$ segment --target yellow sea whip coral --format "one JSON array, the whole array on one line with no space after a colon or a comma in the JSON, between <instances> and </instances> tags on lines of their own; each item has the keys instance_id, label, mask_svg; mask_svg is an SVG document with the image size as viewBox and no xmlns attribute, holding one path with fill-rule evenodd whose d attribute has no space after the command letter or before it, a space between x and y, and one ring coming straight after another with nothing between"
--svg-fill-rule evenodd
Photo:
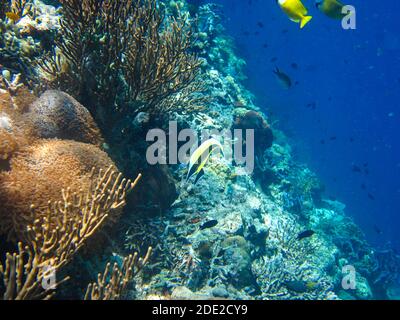
<instances>
[{"instance_id":1,"label":"yellow sea whip coral","mask_svg":"<svg viewBox=\"0 0 400 320\"><path fill-rule=\"evenodd\" d=\"M110 167L107 171L100 170L96 179L93 168L92 173L93 178L91 187L76 194L67 189L62 191L63 200L49 203L46 215L38 214L34 206L31 207L34 223L27 228L27 236L30 240L26 247L22 243L18 243L18 253L7 253L5 263L0 265L0 278L3 278L5 290L3 298L9 300L44 299L50 299L54 294L54 287L48 288L43 288L42 282L52 275L56 275L59 270L68 263L80 248L86 244L87 240L94 235L110 216L111 212L125 205L126 196L137 184L141 176L139 175L134 182L124 179ZM142 260L138 260L136 255L136 260L130 259L126 260L131 273L134 264L139 269L147 262L148 256ZM67 277L57 281L55 287L69 278ZM127 279L131 276L129 272L122 278Z\"/></svg>"},{"instance_id":2,"label":"yellow sea whip coral","mask_svg":"<svg viewBox=\"0 0 400 320\"><path fill-rule=\"evenodd\" d=\"M98 274L98 278L96 283L90 283L87 288L85 296L85 300L116 300L120 299L126 289L127 285L143 267L148 261L152 252L152 248L150 246L144 258L139 258L137 253L124 258L121 269L116 262L112 267L110 263L108 263L103 274Z\"/></svg>"}]
</instances>

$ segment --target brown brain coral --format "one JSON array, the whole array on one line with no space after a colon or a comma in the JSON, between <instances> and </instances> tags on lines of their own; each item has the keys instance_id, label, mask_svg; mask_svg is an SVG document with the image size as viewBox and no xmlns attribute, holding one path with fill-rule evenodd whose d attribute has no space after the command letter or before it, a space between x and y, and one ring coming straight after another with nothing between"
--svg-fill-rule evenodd
<instances>
[{"instance_id":1,"label":"brown brain coral","mask_svg":"<svg viewBox=\"0 0 400 320\"><path fill-rule=\"evenodd\" d=\"M7 233L10 239L23 239L28 225L32 223L31 218L31 204L35 205L37 211L45 213L49 202L61 200L61 190L69 187L72 192L77 192L88 187L91 181L91 168L108 168L114 164L107 154L94 145L66 140L39 140L30 146L24 148L11 158L9 171L0 172L0 233Z\"/></svg>"},{"instance_id":2,"label":"brown brain coral","mask_svg":"<svg viewBox=\"0 0 400 320\"><path fill-rule=\"evenodd\" d=\"M22 115L21 119L27 127L31 129L31 134L38 138L48 139L51 138L65 139L94 144L100 146L103 141L98 127L87 109L71 96L63 92L55 90L49 90L44 93L35 101L28 106Z\"/></svg>"}]
</instances>

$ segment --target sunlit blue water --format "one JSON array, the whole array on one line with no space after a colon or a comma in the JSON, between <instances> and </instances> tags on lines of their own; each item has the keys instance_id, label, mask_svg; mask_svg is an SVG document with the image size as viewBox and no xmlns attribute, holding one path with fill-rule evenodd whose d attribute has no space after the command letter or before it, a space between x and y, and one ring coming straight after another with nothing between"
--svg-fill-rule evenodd
<instances>
[{"instance_id":1,"label":"sunlit blue water","mask_svg":"<svg viewBox=\"0 0 400 320\"><path fill-rule=\"evenodd\" d=\"M339 21L329 19L316 10L313 0L303 0L314 19L301 31L298 25L288 20L274 1L258 0L216 0L212 2L223 4L224 22L228 33L235 39L239 55L246 60L247 85L256 95L258 105L266 110L270 116L279 121L279 125L291 138L298 158L306 163L320 176L326 187L326 194L347 204L347 213L353 217L362 228L372 244L381 245L390 242L400 250L400 236L398 232L400 224L400 138L400 25L397 14L400 10L400 1L370 1L352 0L347 3L356 6L357 30L343 30ZM282 89L272 72L276 65L300 83L289 90ZM375 226L382 230L382 234L377 234ZM313 103L315 110L306 106ZM297 70L292 67L293 63L298 65ZM363 173L356 172L359 167Z\"/></svg>"}]
</instances>

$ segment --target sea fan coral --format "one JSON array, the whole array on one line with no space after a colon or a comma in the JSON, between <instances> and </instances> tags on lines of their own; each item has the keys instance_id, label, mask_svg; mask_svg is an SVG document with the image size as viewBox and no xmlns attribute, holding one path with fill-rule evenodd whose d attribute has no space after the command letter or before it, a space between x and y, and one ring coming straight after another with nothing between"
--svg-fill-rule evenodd
<instances>
[{"instance_id":1,"label":"sea fan coral","mask_svg":"<svg viewBox=\"0 0 400 320\"><path fill-rule=\"evenodd\" d=\"M62 0L63 16L61 24L61 35L56 42L57 48L45 59L40 64L53 86L66 90L87 106L90 110L103 125L120 114L134 111L137 107L156 108L161 100L177 92L191 84L196 77L201 63L190 51L195 41L190 21L187 15L179 15L175 18L166 18L162 9L155 0L119 0L115 1L103 0Z\"/></svg>"},{"instance_id":2,"label":"sea fan coral","mask_svg":"<svg viewBox=\"0 0 400 320\"><path fill-rule=\"evenodd\" d=\"M88 188L91 181L91 171L93 167L100 168L108 167L114 164L107 154L93 145L64 140L39 140L17 153L10 161L10 171L0 172L0 201L1 205L0 210L0 232L8 234L10 239L26 239L26 226L32 223L30 205L35 204L38 216L43 216L47 212L48 201L61 201L61 190L68 186L72 193Z\"/></svg>"}]
</instances>

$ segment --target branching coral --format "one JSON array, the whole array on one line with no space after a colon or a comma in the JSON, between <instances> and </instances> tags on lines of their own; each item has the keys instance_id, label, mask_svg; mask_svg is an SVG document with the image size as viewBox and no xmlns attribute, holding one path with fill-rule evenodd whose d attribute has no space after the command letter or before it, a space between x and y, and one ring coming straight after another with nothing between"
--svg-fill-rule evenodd
<instances>
[{"instance_id":1,"label":"branching coral","mask_svg":"<svg viewBox=\"0 0 400 320\"><path fill-rule=\"evenodd\" d=\"M56 42L57 47L54 52L40 63L42 68L49 76L53 85L68 91L91 109L92 114L96 114L101 121L115 116L115 111L126 112L145 107L149 109L157 108L159 102L186 87L195 80L201 63L190 51L194 42L193 32L188 16L179 15L175 18L166 18L155 0L131 0L127 1L93 0L62 0L63 10L63 18L61 24L61 35Z\"/></svg>"},{"instance_id":2,"label":"branching coral","mask_svg":"<svg viewBox=\"0 0 400 320\"><path fill-rule=\"evenodd\" d=\"M262 298L267 299L316 299L335 298L331 291L333 286L323 275L317 267L311 263L310 259L318 248L319 243L309 240L298 241L297 236L301 230L294 220L289 219L285 221L278 220L271 226L269 243L267 249L268 255L253 262L253 272L256 276L258 285L260 286ZM293 283L300 287L293 289Z\"/></svg>"},{"instance_id":3,"label":"branching coral","mask_svg":"<svg viewBox=\"0 0 400 320\"><path fill-rule=\"evenodd\" d=\"M85 300L117 300L121 298L125 291L129 282L132 280L148 261L152 252L152 248L149 247L144 258L139 258L137 253L124 258L121 269L116 262L112 268L110 263L108 263L103 274L99 274L97 282L89 284L85 296Z\"/></svg>"},{"instance_id":4,"label":"branching coral","mask_svg":"<svg viewBox=\"0 0 400 320\"><path fill-rule=\"evenodd\" d=\"M49 49L45 46L52 41L53 33L50 29L53 27L53 22L47 21L45 15L47 14L42 8L41 4L32 0L14 0L10 1L2 1L0 15L0 71L4 72L10 75L15 75L19 74L25 85L28 85L31 89L35 88L40 89L39 79L36 68L36 59L38 59ZM6 17L7 12L13 19Z\"/></svg>"},{"instance_id":5,"label":"branching coral","mask_svg":"<svg viewBox=\"0 0 400 320\"><path fill-rule=\"evenodd\" d=\"M15 13L21 18L25 17L27 15L32 14L33 6L32 1L30 0L0 0L0 19L4 19L5 17L6 12L11 12Z\"/></svg>"},{"instance_id":6,"label":"branching coral","mask_svg":"<svg viewBox=\"0 0 400 320\"><path fill-rule=\"evenodd\" d=\"M2 70L4 66L8 70L16 74L21 73L23 76L25 83L30 84L34 83L35 73L34 66L34 56L38 55L39 47L32 38L23 38L19 33L18 28L12 27L0 19L0 66Z\"/></svg>"},{"instance_id":7,"label":"branching coral","mask_svg":"<svg viewBox=\"0 0 400 320\"><path fill-rule=\"evenodd\" d=\"M197 82L197 80L193 82L189 85L182 89L178 92L168 96L162 100L157 104L157 111L160 113L156 116L162 117L171 116L175 110L179 115L183 115L187 116L191 114L196 114L196 112L203 111L205 110L207 105L212 101L211 97L207 95L205 85L201 82L201 76Z\"/></svg>"},{"instance_id":8,"label":"branching coral","mask_svg":"<svg viewBox=\"0 0 400 320\"><path fill-rule=\"evenodd\" d=\"M33 4L32 0L11 0L11 11L15 13L21 18L26 17L24 16L29 15L33 14Z\"/></svg>"},{"instance_id":9,"label":"branching coral","mask_svg":"<svg viewBox=\"0 0 400 320\"><path fill-rule=\"evenodd\" d=\"M49 288L42 285L50 276L56 276L59 270L68 263L77 252L100 228L110 216L111 211L124 206L126 196L135 186L139 180L140 176L133 182L122 178L111 167L105 171L100 170L98 177L94 178L92 187L78 193L71 194L70 190L62 190L63 201L49 203L46 217L38 213L32 205L32 216L35 222L28 228L27 233L30 240L25 247L21 242L18 246L18 253L7 254L5 264L0 264L0 275L3 279L5 290L4 299L14 299L18 300L51 298L54 294L53 290L61 283L68 280L68 276ZM133 266L136 266L136 260L129 258L126 262L127 269L123 280L129 280ZM139 260L140 267L147 261L148 256L143 260Z\"/></svg>"}]
</instances>

